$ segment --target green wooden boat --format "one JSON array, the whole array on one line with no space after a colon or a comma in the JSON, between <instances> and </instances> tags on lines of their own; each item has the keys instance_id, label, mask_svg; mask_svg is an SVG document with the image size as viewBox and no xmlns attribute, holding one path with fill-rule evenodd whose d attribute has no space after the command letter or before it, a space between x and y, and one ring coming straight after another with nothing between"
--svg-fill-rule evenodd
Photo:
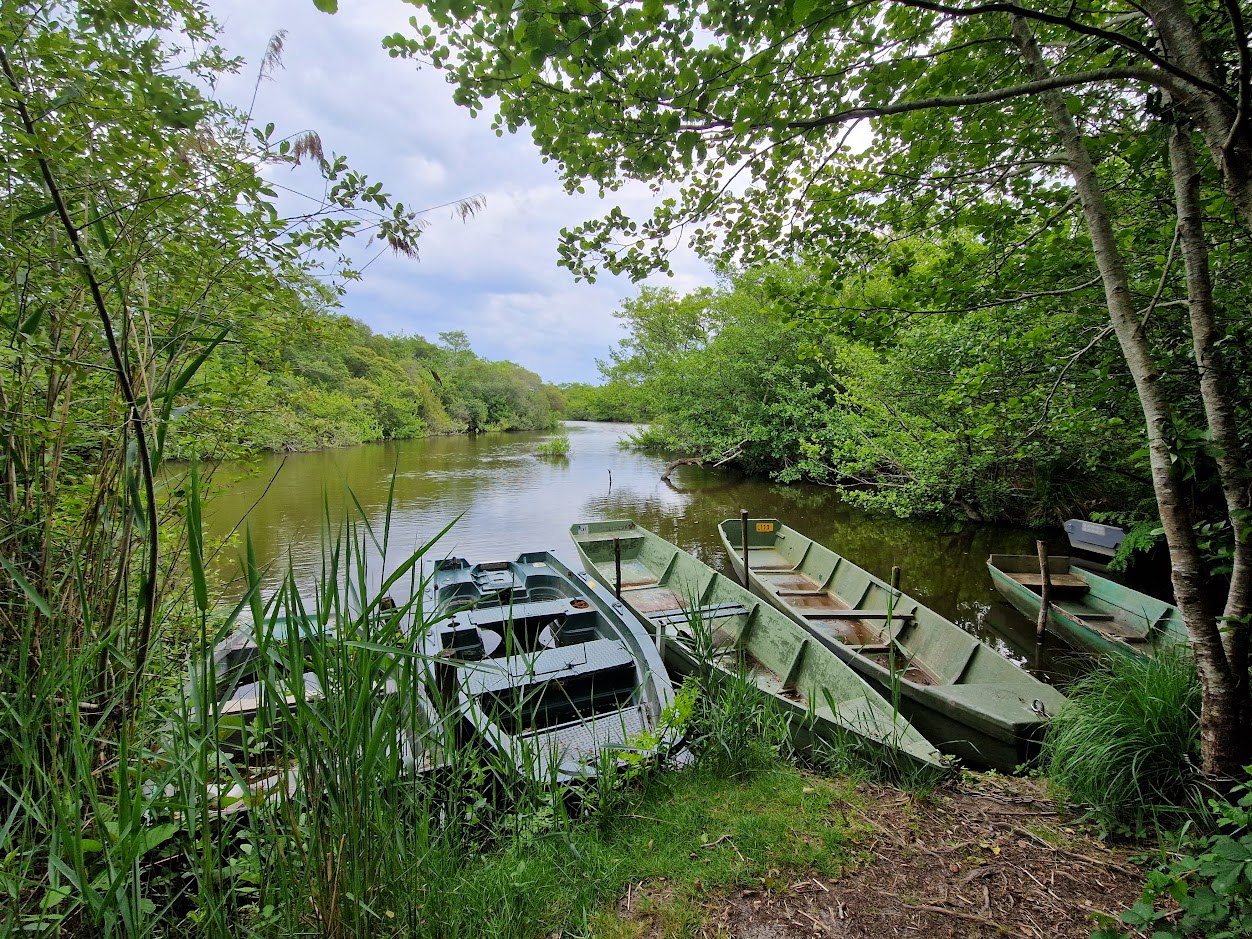
<instances>
[{"instance_id":1,"label":"green wooden boat","mask_svg":"<svg viewBox=\"0 0 1252 939\"><path fill-rule=\"evenodd\" d=\"M947 763L930 743L841 660L791 620L700 561L630 521L578 522L570 531L587 570L614 591L619 585L617 573L620 555L620 596L651 630L669 667L679 673L693 672L707 664L730 674L744 673L787 719L798 746L810 746L816 741L866 743L902 771L942 772Z\"/></svg>"},{"instance_id":2,"label":"green wooden boat","mask_svg":"<svg viewBox=\"0 0 1252 939\"><path fill-rule=\"evenodd\" d=\"M1073 647L1097 653L1154 655L1162 649L1189 650L1189 639L1180 611L1164 601L1148 596L1074 565L1068 557L1049 557L1050 605L1047 622L1050 629ZM1020 613L1037 621L1041 600L1042 575L1037 555L991 555L987 562L995 587Z\"/></svg>"},{"instance_id":3,"label":"green wooden boat","mask_svg":"<svg viewBox=\"0 0 1252 939\"><path fill-rule=\"evenodd\" d=\"M898 692L899 707L908 720L939 749L972 764L1010 771L1036 756L1047 719L1063 707L1066 699L1059 691L1029 674L952 622L825 547L774 519L753 519L748 522L748 556L751 589L804 628L856 670L876 691L890 699ZM719 534L738 578L743 581L743 536L741 519L731 519L720 524Z\"/></svg>"}]
</instances>

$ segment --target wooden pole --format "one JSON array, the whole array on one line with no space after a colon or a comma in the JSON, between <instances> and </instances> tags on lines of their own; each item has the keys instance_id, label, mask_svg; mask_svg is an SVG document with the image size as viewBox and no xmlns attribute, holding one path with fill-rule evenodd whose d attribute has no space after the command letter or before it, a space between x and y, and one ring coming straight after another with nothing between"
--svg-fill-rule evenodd
<instances>
[{"instance_id":1,"label":"wooden pole","mask_svg":"<svg viewBox=\"0 0 1252 939\"><path fill-rule=\"evenodd\" d=\"M743 574L743 587L750 589L749 558L748 535L748 511L745 509L741 509L741 538L743 565L744 569Z\"/></svg>"},{"instance_id":2,"label":"wooden pole","mask_svg":"<svg viewBox=\"0 0 1252 939\"><path fill-rule=\"evenodd\" d=\"M887 639L888 649L888 666L892 681L892 696L893 712L898 712L900 687L895 681L897 673L896 644L893 638L896 634L894 627L895 612L900 590L901 570L900 566L893 566L890 573L890 588L887 604L889 615L884 624L883 636Z\"/></svg>"},{"instance_id":3,"label":"wooden pole","mask_svg":"<svg viewBox=\"0 0 1252 939\"><path fill-rule=\"evenodd\" d=\"M621 597L622 579L621 556L621 543L620 538L615 537L613 541L614 564L615 570L615 594L619 600Z\"/></svg>"},{"instance_id":4,"label":"wooden pole","mask_svg":"<svg viewBox=\"0 0 1252 939\"><path fill-rule=\"evenodd\" d=\"M1036 643L1041 643L1044 638L1050 605L1051 582L1047 547L1043 541L1039 540L1036 543L1041 575L1041 602L1036 627Z\"/></svg>"}]
</instances>

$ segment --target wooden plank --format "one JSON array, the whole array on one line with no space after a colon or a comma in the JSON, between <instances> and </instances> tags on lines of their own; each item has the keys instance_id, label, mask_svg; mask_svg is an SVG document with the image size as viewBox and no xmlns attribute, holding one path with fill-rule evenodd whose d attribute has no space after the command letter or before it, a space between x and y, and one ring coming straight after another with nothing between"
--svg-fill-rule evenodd
<instances>
[{"instance_id":1,"label":"wooden plank","mask_svg":"<svg viewBox=\"0 0 1252 939\"><path fill-rule=\"evenodd\" d=\"M1088 584L1075 574L1051 574L1050 581L1052 586L1057 587L1088 588ZM1042 586L1042 575L1038 573L1005 573L1010 579L1024 586L1033 587Z\"/></svg>"},{"instance_id":2,"label":"wooden plank","mask_svg":"<svg viewBox=\"0 0 1252 939\"><path fill-rule=\"evenodd\" d=\"M894 611L889 615L887 610L857 610L851 609L839 611L816 611L811 613L799 611L806 619L825 619L848 620L864 619L897 620L909 620L913 618L913 612L902 613Z\"/></svg>"}]
</instances>

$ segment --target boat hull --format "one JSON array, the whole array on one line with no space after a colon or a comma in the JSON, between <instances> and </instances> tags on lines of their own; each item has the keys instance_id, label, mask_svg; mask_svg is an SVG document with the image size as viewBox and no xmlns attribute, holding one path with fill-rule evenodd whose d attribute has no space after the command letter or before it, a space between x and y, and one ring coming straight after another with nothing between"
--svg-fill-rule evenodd
<instances>
[{"instance_id":1,"label":"boat hull","mask_svg":"<svg viewBox=\"0 0 1252 939\"><path fill-rule=\"evenodd\" d=\"M1032 677L953 623L904 594L892 594L889 586L835 553L774 520L759 520L767 530L758 536L754 524L748 553L763 552L772 570L750 572L750 589L807 631L859 673L882 698L895 703L907 719L939 749L969 764L1011 772L1037 756L1048 718L1064 707L1065 699L1056 689ZM818 589L817 581L825 579L883 606L885 597L892 595L893 610L903 613L885 655L880 651L870 656L859 650L866 647L845 640L861 638L834 630L821 614L835 608L850 612L874 605L854 602L829 590ZM743 582L744 566L739 520L727 520L718 529L737 579ZM919 657L915 631L927 630L928 656ZM825 594L819 597L799 597L800 602L825 605L801 609L787 598L795 594ZM940 676L962 670L982 680L962 682L960 674L945 683ZM776 586L780 580L790 587L807 586L807 590L785 590ZM944 642L951 648L951 656L945 656ZM845 621L857 623L850 614Z\"/></svg>"},{"instance_id":2,"label":"boat hull","mask_svg":"<svg viewBox=\"0 0 1252 939\"><path fill-rule=\"evenodd\" d=\"M767 603L654 534L627 521L578 523L570 531L587 570L616 590L619 569L621 598L652 632L668 666L680 674L715 670L743 677L754 684L789 725L796 745L803 747L821 741L868 746L889 763L906 772L944 772L947 764L929 742L875 693L854 670ZM614 540L620 549L615 558Z\"/></svg>"},{"instance_id":3,"label":"boat hull","mask_svg":"<svg viewBox=\"0 0 1252 939\"><path fill-rule=\"evenodd\" d=\"M1101 655L1154 655L1164 648L1184 652L1189 645L1180 612L1170 604L1137 592L1072 564L1069 558L1053 558L1049 560L1051 576L1062 583L1053 587L1060 595L1050 603L1047 620L1047 629L1075 649ZM987 562L989 573L998 592L1025 617L1037 622L1042 596L1022 582L1038 571L1038 560L1032 556L993 555Z\"/></svg>"}]
</instances>

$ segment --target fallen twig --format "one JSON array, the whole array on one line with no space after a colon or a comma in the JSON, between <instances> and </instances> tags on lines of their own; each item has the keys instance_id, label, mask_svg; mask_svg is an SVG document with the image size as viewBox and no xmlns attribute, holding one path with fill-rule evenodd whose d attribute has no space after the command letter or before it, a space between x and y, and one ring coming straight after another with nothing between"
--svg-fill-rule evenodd
<instances>
[{"instance_id":1,"label":"fallen twig","mask_svg":"<svg viewBox=\"0 0 1252 939\"><path fill-rule=\"evenodd\" d=\"M928 905L900 904L906 908L942 914L967 921L981 924L992 928L1004 934L1021 936L1027 939L1035 939L1030 934L1016 930L1011 927L981 915L955 910L945 907Z\"/></svg>"}]
</instances>

